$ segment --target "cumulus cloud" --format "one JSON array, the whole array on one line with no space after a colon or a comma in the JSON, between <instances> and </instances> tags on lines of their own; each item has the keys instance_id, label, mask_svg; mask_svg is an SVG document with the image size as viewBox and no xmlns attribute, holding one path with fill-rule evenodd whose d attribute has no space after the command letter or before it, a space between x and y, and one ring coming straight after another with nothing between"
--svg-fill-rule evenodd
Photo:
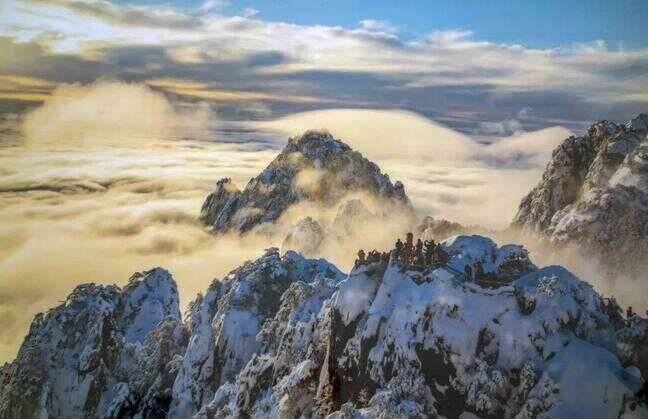
<instances>
[{"instance_id":1,"label":"cumulus cloud","mask_svg":"<svg viewBox=\"0 0 648 419\"><path fill-rule=\"evenodd\" d=\"M88 85L61 85L45 100L44 104L27 115L24 121L25 138L35 143L50 142L58 143L67 142L80 143L110 141L136 142L151 138L173 138L181 133L191 135L204 128L209 120L209 110L205 107L193 107L191 114L177 109L160 93L154 91L145 85L112 81L101 81Z\"/></svg>"},{"instance_id":2,"label":"cumulus cloud","mask_svg":"<svg viewBox=\"0 0 648 419\"><path fill-rule=\"evenodd\" d=\"M245 8L240 12L241 16L248 18L251 18L259 14L260 13L259 10L252 8L248 8L250 7L246 8Z\"/></svg>"},{"instance_id":3,"label":"cumulus cloud","mask_svg":"<svg viewBox=\"0 0 648 419\"><path fill-rule=\"evenodd\" d=\"M384 20L361 20L359 23L359 27L363 30L370 32L375 32L389 34L394 34L398 32L398 28L388 21Z\"/></svg>"}]
</instances>

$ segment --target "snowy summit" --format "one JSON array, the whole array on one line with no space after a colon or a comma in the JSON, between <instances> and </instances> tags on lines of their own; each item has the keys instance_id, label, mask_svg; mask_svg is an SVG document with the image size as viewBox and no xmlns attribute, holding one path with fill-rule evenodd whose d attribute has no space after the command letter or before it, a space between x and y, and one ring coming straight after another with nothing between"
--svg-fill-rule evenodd
<instances>
[{"instance_id":1,"label":"snowy summit","mask_svg":"<svg viewBox=\"0 0 648 419\"><path fill-rule=\"evenodd\" d=\"M536 268L525 249L516 245L499 246L483 236L456 236L440 243L426 242L423 246L409 237L389 253L369 252L347 276L325 260L307 259L291 251L282 256L273 248L255 261L248 262L212 285L190 305L187 323L179 322L176 286L168 273L159 269L135 276L125 289L82 285L60 306L36 318L15 362L1 369L0 416L9 417L284 418L425 418L429 417L528 418L642 418L648 414L637 395L648 372L648 320L630 312L625 318L614 300L601 298L589 284L559 266Z\"/></svg>"}]
</instances>

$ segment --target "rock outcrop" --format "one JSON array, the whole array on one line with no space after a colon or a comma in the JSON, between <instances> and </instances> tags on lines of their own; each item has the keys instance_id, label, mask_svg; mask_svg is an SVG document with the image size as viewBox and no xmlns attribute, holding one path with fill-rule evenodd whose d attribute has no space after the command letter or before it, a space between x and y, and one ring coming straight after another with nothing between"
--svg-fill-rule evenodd
<instances>
[{"instance_id":1,"label":"rock outcrop","mask_svg":"<svg viewBox=\"0 0 648 419\"><path fill-rule=\"evenodd\" d=\"M554 151L540 182L522 201L518 212L513 222L514 227L533 232L547 238L555 245L574 244L599 258L602 268L614 273L621 273L648 280L646 273L648 264L648 115L641 114L624 125L603 121L592 125L585 136L568 138Z\"/></svg>"},{"instance_id":2,"label":"rock outcrop","mask_svg":"<svg viewBox=\"0 0 648 419\"><path fill-rule=\"evenodd\" d=\"M427 215L418 225L416 230L419 236L421 236L423 240L443 240L449 237L459 234L463 234L469 231L471 229L461 225L461 224L444 219L436 219Z\"/></svg>"},{"instance_id":3,"label":"rock outcrop","mask_svg":"<svg viewBox=\"0 0 648 419\"><path fill-rule=\"evenodd\" d=\"M490 418L643 418L648 416L648 406L638 395L648 375L648 320L630 312L625 318L614 300L601 298L592 287L560 266L536 267L523 247L514 244L499 246L485 236L456 236L439 244L447 258L443 264L426 268L405 266L394 258L360 263L346 276L325 260L307 259L291 251L281 256L275 248L216 281L190 305L185 327L180 326L175 285L166 271L158 269L136 277L122 291L116 287L80 286L63 305L36 319L16 361L0 370L0 416L10 418L64 417L213 418L463 418L467 417ZM467 266L478 266L498 281L498 286L484 286L464 273Z\"/></svg>"},{"instance_id":4,"label":"rock outcrop","mask_svg":"<svg viewBox=\"0 0 648 419\"><path fill-rule=\"evenodd\" d=\"M124 288L87 284L78 286L63 304L35 318L14 362L4 367L0 397L0 418L85 418L158 417L163 416L171 400L170 388L175 379L176 363L186 347L187 334L181 323L176 284L167 271L157 268L151 271L135 274Z\"/></svg>"},{"instance_id":5,"label":"rock outcrop","mask_svg":"<svg viewBox=\"0 0 648 419\"><path fill-rule=\"evenodd\" d=\"M301 136L290 138L286 146L261 174L251 180L242 191L237 190L229 179L221 179L218 183L217 188L207 199L203 205L200 219L215 232L235 231L243 234L263 224L276 221L293 205L305 202L326 208L335 208L345 197L355 193L363 194L384 204L410 208L409 202L401 182L392 183L387 175L382 173L380 168L344 143L325 132L309 131Z\"/></svg>"},{"instance_id":6,"label":"rock outcrop","mask_svg":"<svg viewBox=\"0 0 648 419\"><path fill-rule=\"evenodd\" d=\"M306 217L291 228L283 242L282 249L287 250L294 250L309 256L315 254L318 250L325 238L325 231L319 223L319 222L310 217Z\"/></svg>"},{"instance_id":7,"label":"rock outcrop","mask_svg":"<svg viewBox=\"0 0 648 419\"><path fill-rule=\"evenodd\" d=\"M256 348L232 380L224 382L190 411L198 418L251 417L357 418L446 417L455 419L468 412L479 417L538 417L567 418L579 411L592 418L643 417L648 411L638 403L635 396L647 371L641 364L647 321L637 316L624 320L615 301L602 299L590 286L560 267L535 268L520 245L500 246L481 236L458 236L441 244L450 257L447 267L428 271L409 270L393 262L360 264L343 282L327 276L292 283L279 298L278 309L256 325ZM485 271L507 279L499 288L482 288L462 275L464 265L480 263ZM208 389L210 384L200 379L212 374L194 374L189 388ZM512 270L511 257L525 261ZM220 323L215 316L211 331L218 330Z\"/></svg>"},{"instance_id":8,"label":"rock outcrop","mask_svg":"<svg viewBox=\"0 0 648 419\"><path fill-rule=\"evenodd\" d=\"M282 258L275 248L268 250L262 257L233 271L220 281L214 281L207 292L193 303L189 313L191 336L178 377L173 387L173 402L170 409L170 417L189 417L202 409L209 409L236 380L249 363L254 361L265 345L258 337L265 322L274 318L281 309L282 299L293 287L308 287L312 284L327 284L330 288L343 279L343 274L331 264L323 260L312 260L306 259L293 252L287 252Z\"/></svg>"}]
</instances>

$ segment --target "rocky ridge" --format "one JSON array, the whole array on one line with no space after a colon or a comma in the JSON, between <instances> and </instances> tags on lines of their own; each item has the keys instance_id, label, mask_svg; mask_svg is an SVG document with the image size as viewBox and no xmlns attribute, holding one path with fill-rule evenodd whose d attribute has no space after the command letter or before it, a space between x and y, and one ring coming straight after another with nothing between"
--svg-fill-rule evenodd
<instances>
[{"instance_id":1,"label":"rocky ridge","mask_svg":"<svg viewBox=\"0 0 648 419\"><path fill-rule=\"evenodd\" d=\"M536 233L557 245L574 244L595 254L602 262L602 267L614 273L621 273L648 280L646 273L648 262L648 114L641 114L624 125L604 121L593 124L585 136L568 138L554 151L540 182L522 201L513 223L513 227Z\"/></svg>"},{"instance_id":2,"label":"rocky ridge","mask_svg":"<svg viewBox=\"0 0 648 419\"><path fill-rule=\"evenodd\" d=\"M393 205L410 209L410 205L402 183L398 182L392 183L388 175L382 173L378 166L341 141L334 138L328 133L319 131L309 131L301 136L290 138L286 146L261 174L251 180L242 191L238 190L229 178L218 180L217 189L206 198L201 211L201 220L215 232L220 233L230 231L245 233L264 224L276 221L292 206L304 202L315 204L327 208L334 208L352 193L362 193L388 206Z\"/></svg>"},{"instance_id":3,"label":"rocky ridge","mask_svg":"<svg viewBox=\"0 0 648 419\"><path fill-rule=\"evenodd\" d=\"M181 322L176 285L169 273L163 269L157 268L150 271L134 274L124 288L91 284L79 285L61 305L45 313L36 316L15 360L4 368L0 393L0 418L37 418L48 417L71 418L91 417L106 418L129 417L160 417L166 410L171 398L170 388L176 376L176 362L182 357L188 336Z\"/></svg>"},{"instance_id":4,"label":"rocky ridge","mask_svg":"<svg viewBox=\"0 0 648 419\"><path fill-rule=\"evenodd\" d=\"M360 264L346 276L325 260L307 259L291 251L281 256L275 248L211 284L190 306L185 325L179 323L175 285L167 272L159 269L135 277L122 291L115 287L79 286L64 304L36 318L15 362L3 368L0 390L0 417L45 417L294 418L341 418L460 417L469 413L481 418L570 418L577 413L592 418L645 418L648 412L636 396L648 373L648 320L632 313L625 319L615 301L601 298L592 287L559 266L537 268L520 245L499 246L483 236L455 236L440 244L449 257L447 265L422 270L392 261ZM500 284L485 288L463 274L465 266L478 264Z\"/></svg>"}]
</instances>

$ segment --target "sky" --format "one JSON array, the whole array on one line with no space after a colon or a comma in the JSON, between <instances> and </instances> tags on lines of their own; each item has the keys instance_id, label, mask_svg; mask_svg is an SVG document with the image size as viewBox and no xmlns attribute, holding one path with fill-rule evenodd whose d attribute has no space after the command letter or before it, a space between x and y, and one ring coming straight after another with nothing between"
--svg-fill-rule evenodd
<instances>
[{"instance_id":1,"label":"sky","mask_svg":"<svg viewBox=\"0 0 648 419\"><path fill-rule=\"evenodd\" d=\"M499 230L509 224L522 197L537 183L553 149L566 137L583 132L596 119L622 122L648 109L648 4L644 1L603 2L375 1L262 1L130 2L99 0L0 0L0 221L0 252L0 362L12 359L34 315L62 301L75 285L86 282L124 284L133 272L163 265L175 275L184 306L212 281L271 245L281 246L285 231L263 238L213 237L197 221L201 204L220 177L231 177L240 188L263 169L284 146L288 137L312 128L325 128L379 165L394 180L401 180L418 213ZM645 290L615 290L598 283L599 291L615 294L623 303L645 304ZM546 260L534 253L537 262L564 264L597 285L596 277L569 258ZM343 268L350 266L353 250L325 255Z\"/></svg>"},{"instance_id":2,"label":"sky","mask_svg":"<svg viewBox=\"0 0 648 419\"><path fill-rule=\"evenodd\" d=\"M112 2L105 0L4 0L0 5L0 110L10 114L36 105L61 84L111 79L141 83L163 92L179 103L205 102L227 120L271 119L296 112L327 108L374 108L411 110L466 133L478 134L484 123L499 123L513 119L527 130L559 125L578 131L596 119L625 120L647 107L648 97L648 30L644 24L648 9L646 1L531 2L451 1L235 1L217 0L172 2Z\"/></svg>"},{"instance_id":3,"label":"sky","mask_svg":"<svg viewBox=\"0 0 648 419\"><path fill-rule=\"evenodd\" d=\"M643 23L648 10L648 4L642 0L624 1L597 0L587 1L515 1L511 0L457 1L439 1L413 0L402 2L390 0L361 1L357 0L317 0L313 1L287 0L263 0L259 1L239 1L221 2L221 12L232 14L245 10L256 11L254 15L265 20L289 22L304 25L326 25L353 28L362 20L370 20L388 22L401 33L404 38L416 38L438 29L470 28L483 39L499 43L518 43L534 47L556 47L569 43L588 42L594 39L600 39L611 45L621 45L637 48L648 44L648 29ZM200 8L202 1L180 1L173 3L186 10ZM155 1L117 1L121 4L155 5Z\"/></svg>"}]
</instances>

